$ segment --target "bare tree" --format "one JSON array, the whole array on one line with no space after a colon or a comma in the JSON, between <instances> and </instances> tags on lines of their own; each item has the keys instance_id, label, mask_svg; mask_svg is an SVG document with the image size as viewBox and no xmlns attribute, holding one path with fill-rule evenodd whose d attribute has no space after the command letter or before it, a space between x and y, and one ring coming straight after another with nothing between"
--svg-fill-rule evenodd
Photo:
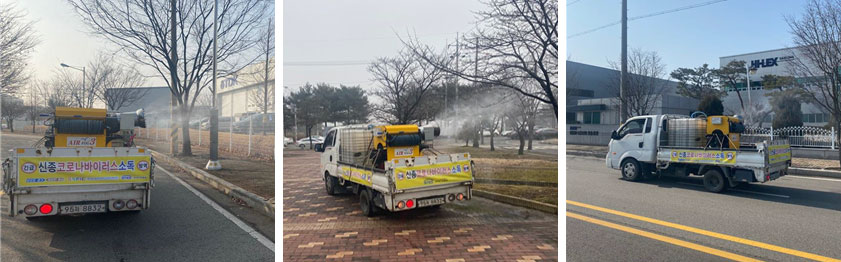
<instances>
[{"instance_id":1,"label":"bare tree","mask_svg":"<svg viewBox=\"0 0 841 262\"><path fill-rule=\"evenodd\" d=\"M125 53L136 62L153 69L167 82L176 101L180 115L182 146L182 154L191 155L189 131L189 117L201 90L208 86L216 78L211 75L212 64L214 1L207 0L193 1L177 1L175 9L176 17L174 26L170 20L171 2L167 0L127 0L111 1L89 0L68 0L91 29L94 34L102 37L117 45ZM218 44L217 61L224 61L222 72L230 72L245 61L236 56L253 47L259 24L262 20L267 3L260 0L223 0L219 2L218 19ZM171 45L167 38L175 32L177 46ZM177 52L176 56L170 56L174 48ZM171 72L177 72L174 82Z\"/></svg>"},{"instance_id":2,"label":"bare tree","mask_svg":"<svg viewBox=\"0 0 841 262\"><path fill-rule=\"evenodd\" d=\"M56 74L50 83L53 85L52 89L64 89L64 93L69 96L70 106L84 108L92 108L94 104L97 100L96 91L87 81L83 81L84 74L73 69L63 68L55 71Z\"/></svg>"},{"instance_id":3,"label":"bare tree","mask_svg":"<svg viewBox=\"0 0 841 262\"><path fill-rule=\"evenodd\" d=\"M451 50L444 49L444 54L436 55L429 46L421 44L415 39L410 39L404 43L417 55L437 68L466 80L491 86L505 87L544 103L552 105L556 117L558 113L557 93L558 89L558 1L550 0L488 0L484 3L488 6L487 11L477 11L478 23L477 31L459 41L465 44L465 53L474 55L472 60L467 56L466 63L452 63L448 58ZM533 90L525 89L518 83L528 80L541 88ZM463 59L459 55L455 59ZM467 66L459 68L459 64ZM470 66L474 69L465 68Z\"/></svg>"},{"instance_id":4,"label":"bare tree","mask_svg":"<svg viewBox=\"0 0 841 262\"><path fill-rule=\"evenodd\" d=\"M622 103L624 109L629 114L633 116L646 115L650 114L662 97L666 89L666 82L662 79L666 75L665 70L665 66L661 61L660 55L653 51L646 51L634 48L628 54L628 64L627 85L623 96L619 97L619 89L620 75L616 74L612 81L612 90L618 98L618 102ZM619 70L620 66L614 61L610 62L612 69Z\"/></svg>"},{"instance_id":5,"label":"bare tree","mask_svg":"<svg viewBox=\"0 0 841 262\"><path fill-rule=\"evenodd\" d=\"M88 66L90 72L87 81L96 98L104 103L109 110L115 110L134 103L142 99L148 93L148 89L140 88L145 82L145 77L133 68L121 65L115 62L112 56L104 54L100 54L94 61L90 62Z\"/></svg>"},{"instance_id":6,"label":"bare tree","mask_svg":"<svg viewBox=\"0 0 841 262\"><path fill-rule=\"evenodd\" d=\"M40 80L32 82L27 95L26 116L31 122L32 128L32 134L36 131L35 127L39 118L41 113L44 112L43 106L39 103L42 97L39 92L40 88L37 86L41 84Z\"/></svg>"},{"instance_id":7,"label":"bare tree","mask_svg":"<svg viewBox=\"0 0 841 262\"><path fill-rule=\"evenodd\" d=\"M70 93L69 89L63 87L59 78L57 75L52 78L48 80L40 81L34 87L38 89L38 93L46 107L54 111L55 108L58 107L70 106L72 104L69 93Z\"/></svg>"},{"instance_id":8,"label":"bare tree","mask_svg":"<svg viewBox=\"0 0 841 262\"><path fill-rule=\"evenodd\" d=\"M719 77L719 83L722 87L720 89L726 92L729 89L735 91L739 100L742 111L741 115L746 113L745 108L746 107L742 97L740 88L736 86L740 84L745 84L747 80L746 75L746 62L741 60L737 61L732 61L718 69L713 71L715 75Z\"/></svg>"},{"instance_id":9,"label":"bare tree","mask_svg":"<svg viewBox=\"0 0 841 262\"><path fill-rule=\"evenodd\" d=\"M8 127L10 130L10 132L14 132L14 119L15 119L23 115L26 111L26 107L21 99L7 94L2 94L4 95L0 95L0 107L2 114L0 117L7 122Z\"/></svg>"},{"instance_id":10,"label":"bare tree","mask_svg":"<svg viewBox=\"0 0 841 262\"><path fill-rule=\"evenodd\" d=\"M25 85L30 76L26 72L27 61L34 48L40 41L36 35L31 21L24 21L24 14L19 11L11 4L0 5L0 69L0 91L5 94L13 93L19 88Z\"/></svg>"},{"instance_id":11,"label":"bare tree","mask_svg":"<svg viewBox=\"0 0 841 262\"><path fill-rule=\"evenodd\" d=\"M789 69L794 77L810 81L808 83L795 85L799 88L803 89L811 102L823 108L833 117L832 122L836 130L841 130L841 73L838 68L841 63L841 34L841 0L811 0L806 7L802 16L798 18L794 17L787 17L786 19L793 37L793 43L800 47L794 51L797 55L792 54L795 58ZM841 141L841 132L837 132L836 141ZM839 158L841 158L841 150L838 150Z\"/></svg>"},{"instance_id":12,"label":"bare tree","mask_svg":"<svg viewBox=\"0 0 841 262\"><path fill-rule=\"evenodd\" d=\"M505 108L504 113L505 119L508 120L507 125L515 132L516 136L519 141L518 154L523 156L526 143L526 139L530 137L532 132L534 119L541 104L541 101L531 97L516 93Z\"/></svg>"},{"instance_id":13,"label":"bare tree","mask_svg":"<svg viewBox=\"0 0 841 262\"><path fill-rule=\"evenodd\" d=\"M376 59L367 69L373 75L373 79L380 85L373 93L385 102L377 106L378 116L387 122L397 124L406 124L420 121L425 118L421 113L422 105L430 91L444 76L444 70L427 62L414 52L403 50L395 57L384 57Z\"/></svg>"}]
</instances>

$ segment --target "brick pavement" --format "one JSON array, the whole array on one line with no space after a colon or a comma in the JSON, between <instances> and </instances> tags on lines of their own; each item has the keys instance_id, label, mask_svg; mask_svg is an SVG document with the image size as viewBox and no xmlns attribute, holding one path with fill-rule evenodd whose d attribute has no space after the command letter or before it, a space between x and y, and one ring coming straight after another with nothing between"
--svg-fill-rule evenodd
<instances>
[{"instance_id":1,"label":"brick pavement","mask_svg":"<svg viewBox=\"0 0 841 262\"><path fill-rule=\"evenodd\" d=\"M423 209L387 214L381 213L371 219L361 214L357 195L348 194L336 196L327 195L319 175L319 156L316 152L291 150L284 153L283 238L283 256L286 261L481 261L558 261L557 240L557 216L477 198L465 202L447 204L438 210Z\"/></svg>"}]
</instances>

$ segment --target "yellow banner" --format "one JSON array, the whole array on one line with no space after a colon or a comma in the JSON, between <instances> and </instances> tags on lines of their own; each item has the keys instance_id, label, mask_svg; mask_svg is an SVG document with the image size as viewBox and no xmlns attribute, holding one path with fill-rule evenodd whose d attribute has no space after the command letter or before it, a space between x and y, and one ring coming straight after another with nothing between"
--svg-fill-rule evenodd
<instances>
[{"instance_id":1,"label":"yellow banner","mask_svg":"<svg viewBox=\"0 0 841 262\"><path fill-rule=\"evenodd\" d=\"M791 151L790 146L786 144L787 145L779 145L769 146L769 161L771 164L791 160Z\"/></svg>"},{"instance_id":2,"label":"yellow banner","mask_svg":"<svg viewBox=\"0 0 841 262\"><path fill-rule=\"evenodd\" d=\"M18 164L20 186L41 186L64 185L131 183L141 183L150 181L151 165L151 156L128 156L126 157L20 157Z\"/></svg>"},{"instance_id":3,"label":"yellow banner","mask_svg":"<svg viewBox=\"0 0 841 262\"><path fill-rule=\"evenodd\" d=\"M368 186L372 186L372 171L346 166L341 166L341 177L345 180Z\"/></svg>"},{"instance_id":4,"label":"yellow banner","mask_svg":"<svg viewBox=\"0 0 841 262\"><path fill-rule=\"evenodd\" d=\"M734 164L737 153L738 152L730 151L702 150L672 150L670 160L673 162L695 163L716 164Z\"/></svg>"},{"instance_id":5,"label":"yellow banner","mask_svg":"<svg viewBox=\"0 0 841 262\"><path fill-rule=\"evenodd\" d=\"M461 161L459 162L454 162L412 167L399 167L394 169L394 177L395 185L398 190L423 186L468 181L472 180L472 171L469 161Z\"/></svg>"}]
</instances>

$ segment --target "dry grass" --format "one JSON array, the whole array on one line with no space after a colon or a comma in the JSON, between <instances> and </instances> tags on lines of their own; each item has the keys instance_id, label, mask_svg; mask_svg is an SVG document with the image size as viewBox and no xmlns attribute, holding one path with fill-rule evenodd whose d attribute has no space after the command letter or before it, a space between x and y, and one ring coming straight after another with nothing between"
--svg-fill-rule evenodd
<instances>
[{"instance_id":1,"label":"dry grass","mask_svg":"<svg viewBox=\"0 0 841 262\"><path fill-rule=\"evenodd\" d=\"M545 187L524 186L508 185L496 185L478 184L474 186L474 188L480 190L488 191L500 194L519 197L553 205L557 205L558 193L557 188Z\"/></svg>"},{"instance_id":2,"label":"dry grass","mask_svg":"<svg viewBox=\"0 0 841 262\"><path fill-rule=\"evenodd\" d=\"M805 158L792 158L792 167L819 169L841 170L839 166L839 161L837 160L810 159Z\"/></svg>"}]
</instances>

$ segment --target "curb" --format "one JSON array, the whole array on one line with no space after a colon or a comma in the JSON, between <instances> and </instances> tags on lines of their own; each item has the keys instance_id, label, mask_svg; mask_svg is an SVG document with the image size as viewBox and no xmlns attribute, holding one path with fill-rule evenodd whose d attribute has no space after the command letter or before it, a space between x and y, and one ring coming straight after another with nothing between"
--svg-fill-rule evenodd
<instances>
[{"instance_id":1,"label":"curb","mask_svg":"<svg viewBox=\"0 0 841 262\"><path fill-rule=\"evenodd\" d=\"M557 188L559 184L555 183L547 182L528 181L506 180L502 180L482 178L474 178L474 182L489 184L512 185L523 185L527 186L548 187L553 187Z\"/></svg>"},{"instance_id":2,"label":"curb","mask_svg":"<svg viewBox=\"0 0 841 262\"><path fill-rule=\"evenodd\" d=\"M789 167L789 173L795 175L807 176L818 177L841 178L841 171L822 170L818 169L813 169L801 168Z\"/></svg>"},{"instance_id":3,"label":"curb","mask_svg":"<svg viewBox=\"0 0 841 262\"><path fill-rule=\"evenodd\" d=\"M586 151L571 150L567 150L566 153L568 155L583 156L594 157L603 158L605 157L607 153Z\"/></svg>"},{"instance_id":4,"label":"curb","mask_svg":"<svg viewBox=\"0 0 841 262\"><path fill-rule=\"evenodd\" d=\"M488 199L495 201L536 210L548 213L558 215L558 207L555 205L547 204L527 199L511 196L494 193L491 192L473 189L472 194L476 196Z\"/></svg>"},{"instance_id":5,"label":"curb","mask_svg":"<svg viewBox=\"0 0 841 262\"><path fill-rule=\"evenodd\" d=\"M151 151L156 160L169 164L176 167L202 181L221 192L227 195L245 202L247 206L252 208L264 215L275 219L274 205L268 200L244 189L195 167L189 165L181 161L160 153L150 149L146 149Z\"/></svg>"}]
</instances>

